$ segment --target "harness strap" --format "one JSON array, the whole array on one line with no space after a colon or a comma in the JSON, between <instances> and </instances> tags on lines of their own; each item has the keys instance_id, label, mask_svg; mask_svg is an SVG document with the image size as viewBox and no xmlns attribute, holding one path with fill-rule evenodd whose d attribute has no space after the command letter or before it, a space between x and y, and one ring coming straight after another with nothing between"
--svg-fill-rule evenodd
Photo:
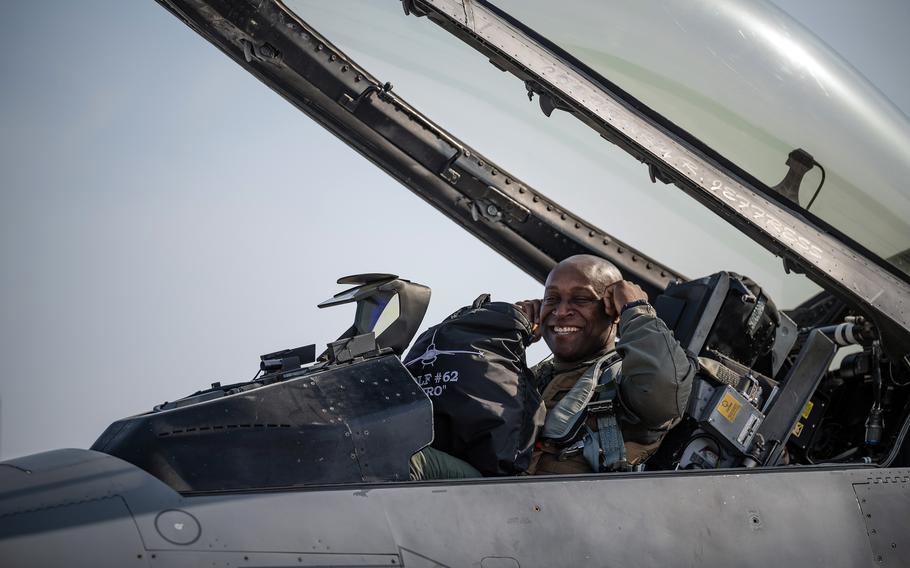
<instances>
[{"instance_id":1,"label":"harness strap","mask_svg":"<svg viewBox=\"0 0 910 568\"><path fill-rule=\"evenodd\" d=\"M583 456L595 472L601 472L625 468L626 462L625 445L617 418L615 405L618 393L618 386L616 382L616 374L609 369L618 361L616 355L612 354L598 360L594 368L594 377L596 377L595 398L585 406L587 414L596 418L597 432L588 431L584 440Z\"/></svg>"}]
</instances>

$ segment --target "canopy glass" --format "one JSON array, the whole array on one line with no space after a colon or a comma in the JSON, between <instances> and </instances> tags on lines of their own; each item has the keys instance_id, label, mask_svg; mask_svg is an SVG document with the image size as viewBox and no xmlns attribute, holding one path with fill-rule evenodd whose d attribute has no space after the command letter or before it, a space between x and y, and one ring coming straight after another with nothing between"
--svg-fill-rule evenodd
<instances>
[{"instance_id":1,"label":"canopy glass","mask_svg":"<svg viewBox=\"0 0 910 568\"><path fill-rule=\"evenodd\" d=\"M578 1L559 6L558 19L551 4L539 0L495 0L495 5L543 35L767 184L774 187L787 173L786 157L795 148L804 148L826 169L826 182L809 210L885 259L910 248L910 196L897 181L910 172L910 130L906 117L833 52L779 9L764 3L733 1L721 7L692 0L672 4ZM819 289L808 278L784 273L780 260L678 189L649 182L647 169L565 112L545 118L535 100L529 103L524 85L509 74L496 71L479 53L423 19L404 16L399 1L348 0L338 3L321 0L285 0L289 7L382 81L391 81L396 92L440 125L563 206L690 278L726 269L749 275L769 291L781 307L795 306ZM818 167L805 175L798 197L803 207L811 200L821 178ZM787 38L786 48L773 43ZM788 55L787 48L804 55Z\"/></svg>"},{"instance_id":2,"label":"canopy glass","mask_svg":"<svg viewBox=\"0 0 910 568\"><path fill-rule=\"evenodd\" d=\"M771 3L753 0L652 2L585 0L560 4L556 14L552 3L541 0L495 0L495 4L773 188L786 175L788 154L799 147L809 153L826 173L821 189L821 168L810 170L799 187L798 203L815 215L910 275L910 121L859 73L819 39Z\"/></svg>"}]
</instances>

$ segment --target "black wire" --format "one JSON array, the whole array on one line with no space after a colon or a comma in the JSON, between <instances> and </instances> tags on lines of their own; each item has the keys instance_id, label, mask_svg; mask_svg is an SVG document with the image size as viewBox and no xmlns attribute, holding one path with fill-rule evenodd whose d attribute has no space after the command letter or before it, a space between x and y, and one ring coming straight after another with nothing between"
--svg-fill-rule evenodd
<instances>
[{"instance_id":1,"label":"black wire","mask_svg":"<svg viewBox=\"0 0 910 568\"><path fill-rule=\"evenodd\" d=\"M819 184L813 196L806 207L807 212L810 209L819 193L825 181L826 175L825 170L821 164L813 160L814 165L818 167L821 171L821 179Z\"/></svg>"}]
</instances>

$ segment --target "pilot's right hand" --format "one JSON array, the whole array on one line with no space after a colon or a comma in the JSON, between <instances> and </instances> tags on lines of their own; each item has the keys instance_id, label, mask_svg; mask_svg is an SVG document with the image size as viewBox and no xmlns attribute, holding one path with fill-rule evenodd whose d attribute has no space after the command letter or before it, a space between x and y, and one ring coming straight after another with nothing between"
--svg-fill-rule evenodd
<instances>
[{"instance_id":1,"label":"pilot's right hand","mask_svg":"<svg viewBox=\"0 0 910 568\"><path fill-rule=\"evenodd\" d=\"M540 315L541 301L538 299L515 302L515 306L525 314L531 324L532 338L531 343L538 341L541 337Z\"/></svg>"}]
</instances>

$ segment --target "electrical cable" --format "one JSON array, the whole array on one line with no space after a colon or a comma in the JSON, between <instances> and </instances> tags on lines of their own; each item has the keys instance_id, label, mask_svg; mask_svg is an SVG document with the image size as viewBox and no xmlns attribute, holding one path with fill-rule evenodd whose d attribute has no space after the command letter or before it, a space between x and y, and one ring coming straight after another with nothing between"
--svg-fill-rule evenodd
<instances>
[{"instance_id":1,"label":"electrical cable","mask_svg":"<svg viewBox=\"0 0 910 568\"><path fill-rule=\"evenodd\" d=\"M807 212L810 209L824 184L826 176L825 170L821 164L813 160L814 165L820 169L821 173L821 179L819 184L813 196L806 207Z\"/></svg>"}]
</instances>

